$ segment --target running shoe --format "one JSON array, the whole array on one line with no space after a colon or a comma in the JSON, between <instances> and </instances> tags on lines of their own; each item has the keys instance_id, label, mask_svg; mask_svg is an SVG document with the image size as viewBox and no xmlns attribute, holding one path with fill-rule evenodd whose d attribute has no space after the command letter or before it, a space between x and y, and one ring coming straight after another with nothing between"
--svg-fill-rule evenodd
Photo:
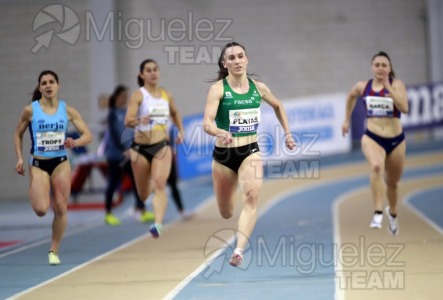
<instances>
[{"instance_id":1,"label":"running shoe","mask_svg":"<svg viewBox=\"0 0 443 300\"><path fill-rule=\"evenodd\" d=\"M381 214L374 213L373 218L370 224L369 228L381 229L382 225L383 214L379 213Z\"/></svg>"},{"instance_id":2,"label":"running shoe","mask_svg":"<svg viewBox=\"0 0 443 300\"><path fill-rule=\"evenodd\" d=\"M150 226L149 231L151 234L153 238L158 238L161 234L161 227L163 227L159 224L154 224Z\"/></svg>"},{"instance_id":3,"label":"running shoe","mask_svg":"<svg viewBox=\"0 0 443 300\"><path fill-rule=\"evenodd\" d=\"M153 213L149 211L145 211L141 213L139 219L141 223L146 223L154 221L155 217L154 213Z\"/></svg>"},{"instance_id":4,"label":"running shoe","mask_svg":"<svg viewBox=\"0 0 443 300\"><path fill-rule=\"evenodd\" d=\"M398 235L399 231L399 227L397 222L397 218L396 216L392 216L389 206L385 208L385 212L388 217L389 221L389 225L388 230L393 236Z\"/></svg>"},{"instance_id":5,"label":"running shoe","mask_svg":"<svg viewBox=\"0 0 443 300\"><path fill-rule=\"evenodd\" d=\"M241 249L237 248L238 249L235 249L230 259L230 265L236 267L240 265L241 265L242 261L243 261L243 257Z\"/></svg>"},{"instance_id":6,"label":"running shoe","mask_svg":"<svg viewBox=\"0 0 443 300\"><path fill-rule=\"evenodd\" d=\"M57 253L53 251L49 251L48 256L49 264L52 265L58 265L60 264L60 260L58 256L58 253Z\"/></svg>"},{"instance_id":7,"label":"running shoe","mask_svg":"<svg viewBox=\"0 0 443 300\"><path fill-rule=\"evenodd\" d=\"M181 211L180 214L181 219L184 220L189 220L193 218L194 217L194 213L187 211Z\"/></svg>"},{"instance_id":8,"label":"running shoe","mask_svg":"<svg viewBox=\"0 0 443 300\"><path fill-rule=\"evenodd\" d=\"M121 225L121 221L116 217L112 214L106 214L104 220L106 224L112 226L116 226Z\"/></svg>"}]
</instances>

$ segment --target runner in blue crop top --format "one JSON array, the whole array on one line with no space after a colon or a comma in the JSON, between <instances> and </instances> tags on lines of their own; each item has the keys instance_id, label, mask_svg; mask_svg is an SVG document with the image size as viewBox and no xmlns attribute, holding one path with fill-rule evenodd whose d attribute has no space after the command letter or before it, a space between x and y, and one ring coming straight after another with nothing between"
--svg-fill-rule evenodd
<instances>
[{"instance_id":1,"label":"runner in blue crop top","mask_svg":"<svg viewBox=\"0 0 443 300\"><path fill-rule=\"evenodd\" d=\"M400 113L407 113L409 108L405 86L401 80L396 79L389 56L384 52L380 52L373 56L371 67L373 78L367 81L360 81L350 91L347 98L345 121L342 126L343 136L349 132L351 115L358 98L363 97L367 115L366 126L366 131L361 140L363 153L368 161L371 169L370 180L375 210L370 228L382 228L382 219L384 179L387 187L387 194L389 205L385 210L389 220L388 230L393 234L398 234L397 213L398 186L403 170L405 158L406 146L405 138L400 120Z\"/></svg>"},{"instance_id":2,"label":"runner in blue crop top","mask_svg":"<svg viewBox=\"0 0 443 300\"><path fill-rule=\"evenodd\" d=\"M52 158L66 156L67 154L64 144L66 136L68 121L65 102L60 100L57 109L54 114L49 114L43 111L39 101L33 101L31 104L33 116L29 125L29 130L31 137L31 150L30 152L33 157L44 158Z\"/></svg>"},{"instance_id":3,"label":"runner in blue crop top","mask_svg":"<svg viewBox=\"0 0 443 300\"><path fill-rule=\"evenodd\" d=\"M29 162L30 189L29 194L32 207L38 216L44 216L51 205L50 193L52 190L54 217L52 226L53 230L52 241L48 257L50 266L60 264L58 251L67 223L67 203L70 192L71 180L70 164L67 160L66 149L88 144L92 139L90 131L78 112L73 108L58 100L57 95L59 84L58 75L52 71L48 70L42 72L38 78L38 85L34 92L32 104L26 106L21 115L15 132L14 141L18 161L16 165L16 172L24 176L25 170L22 149L24 133L28 127L31 137L31 154ZM66 138L66 131L69 120L81 135L78 139Z\"/></svg>"}]
</instances>

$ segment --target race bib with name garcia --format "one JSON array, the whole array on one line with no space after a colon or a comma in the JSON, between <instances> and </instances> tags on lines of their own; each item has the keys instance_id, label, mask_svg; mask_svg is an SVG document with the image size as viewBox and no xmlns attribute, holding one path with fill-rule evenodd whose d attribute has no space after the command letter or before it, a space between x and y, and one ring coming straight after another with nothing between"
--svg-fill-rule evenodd
<instances>
[{"instance_id":1,"label":"race bib with name garcia","mask_svg":"<svg viewBox=\"0 0 443 300\"><path fill-rule=\"evenodd\" d=\"M229 132L234 133L254 133L257 131L260 120L260 108L251 108L249 109L229 110Z\"/></svg>"},{"instance_id":2,"label":"race bib with name garcia","mask_svg":"<svg viewBox=\"0 0 443 300\"><path fill-rule=\"evenodd\" d=\"M36 133L37 143L37 150L46 152L51 151L55 151L64 150L65 132L55 132L49 131L47 132L38 132Z\"/></svg>"},{"instance_id":3,"label":"race bib with name garcia","mask_svg":"<svg viewBox=\"0 0 443 300\"><path fill-rule=\"evenodd\" d=\"M366 96L365 101L366 99L367 116L370 117L392 117L394 114L394 103L392 98L388 97Z\"/></svg>"}]
</instances>

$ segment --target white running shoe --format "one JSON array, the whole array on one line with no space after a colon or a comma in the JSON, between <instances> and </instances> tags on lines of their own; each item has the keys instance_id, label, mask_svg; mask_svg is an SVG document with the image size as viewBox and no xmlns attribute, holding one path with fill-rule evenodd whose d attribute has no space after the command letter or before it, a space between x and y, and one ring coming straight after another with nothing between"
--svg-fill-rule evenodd
<instances>
[{"instance_id":1,"label":"white running shoe","mask_svg":"<svg viewBox=\"0 0 443 300\"><path fill-rule=\"evenodd\" d=\"M390 209L388 205L385 209L385 212L388 217L389 221L389 225L388 229L391 234L395 236L396 235L398 235L399 231L399 227L397 222L397 218L392 216L390 212Z\"/></svg>"},{"instance_id":2,"label":"white running shoe","mask_svg":"<svg viewBox=\"0 0 443 300\"><path fill-rule=\"evenodd\" d=\"M238 248L236 249L235 249L230 259L230 265L235 267L240 266L243 260L242 250Z\"/></svg>"},{"instance_id":3,"label":"white running shoe","mask_svg":"<svg viewBox=\"0 0 443 300\"><path fill-rule=\"evenodd\" d=\"M382 225L383 214L379 213L381 214L374 213L373 218L370 224L369 228L381 229Z\"/></svg>"}]
</instances>

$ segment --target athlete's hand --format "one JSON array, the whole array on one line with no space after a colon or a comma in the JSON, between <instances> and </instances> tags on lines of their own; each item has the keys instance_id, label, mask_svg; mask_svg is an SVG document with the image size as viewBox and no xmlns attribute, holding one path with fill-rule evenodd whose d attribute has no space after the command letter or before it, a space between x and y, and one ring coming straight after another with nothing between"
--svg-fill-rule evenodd
<instances>
[{"instance_id":1,"label":"athlete's hand","mask_svg":"<svg viewBox=\"0 0 443 300\"><path fill-rule=\"evenodd\" d=\"M183 135L179 132L177 135L176 140L175 138L175 143L178 144L182 144L184 141L184 135Z\"/></svg>"},{"instance_id":2,"label":"athlete's hand","mask_svg":"<svg viewBox=\"0 0 443 300\"><path fill-rule=\"evenodd\" d=\"M123 151L123 155L125 158L126 159L130 159L131 156L130 149L126 149L128 150Z\"/></svg>"},{"instance_id":3,"label":"athlete's hand","mask_svg":"<svg viewBox=\"0 0 443 300\"><path fill-rule=\"evenodd\" d=\"M65 148L70 149L75 147L76 146L75 144L75 140L69 137L69 138L66 139L64 143Z\"/></svg>"},{"instance_id":4,"label":"athlete's hand","mask_svg":"<svg viewBox=\"0 0 443 300\"><path fill-rule=\"evenodd\" d=\"M392 88L391 84L389 80L389 73L388 73L384 74L384 75L381 81L381 82L385 88L389 90L391 88Z\"/></svg>"},{"instance_id":5,"label":"athlete's hand","mask_svg":"<svg viewBox=\"0 0 443 300\"><path fill-rule=\"evenodd\" d=\"M225 145L226 145L232 142L233 138L232 139L232 134L229 132L224 132L224 133L217 135L217 138L221 139L224 146Z\"/></svg>"},{"instance_id":6,"label":"athlete's hand","mask_svg":"<svg viewBox=\"0 0 443 300\"><path fill-rule=\"evenodd\" d=\"M15 165L15 171L20 175L25 176L25 167L23 165L23 159L19 159L17 162L17 165Z\"/></svg>"},{"instance_id":7,"label":"athlete's hand","mask_svg":"<svg viewBox=\"0 0 443 300\"><path fill-rule=\"evenodd\" d=\"M342 125L342 133L343 137L347 136L345 135L348 134L350 125L349 126L349 121L344 121Z\"/></svg>"},{"instance_id":8,"label":"athlete's hand","mask_svg":"<svg viewBox=\"0 0 443 300\"><path fill-rule=\"evenodd\" d=\"M150 119L149 115L148 115L138 118L140 126L141 125L149 125L150 121Z\"/></svg>"},{"instance_id":9,"label":"athlete's hand","mask_svg":"<svg viewBox=\"0 0 443 300\"><path fill-rule=\"evenodd\" d=\"M296 148L296 144L294 139L291 134L289 134L286 136L285 143L286 147L290 150L292 150Z\"/></svg>"}]
</instances>

